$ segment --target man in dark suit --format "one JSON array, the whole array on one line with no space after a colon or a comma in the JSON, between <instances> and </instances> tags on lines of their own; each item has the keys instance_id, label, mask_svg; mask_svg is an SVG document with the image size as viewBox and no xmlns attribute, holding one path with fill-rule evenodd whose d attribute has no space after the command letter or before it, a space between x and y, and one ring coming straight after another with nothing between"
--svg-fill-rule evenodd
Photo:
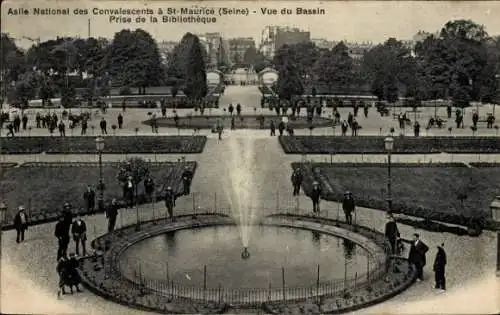
<instances>
[{"instance_id":1,"label":"man in dark suit","mask_svg":"<svg viewBox=\"0 0 500 315\"><path fill-rule=\"evenodd\" d=\"M86 191L84 192L83 197L85 203L86 211L89 213L94 213L95 209L95 196L96 198L95 191L92 189L91 185L87 185Z\"/></svg>"},{"instance_id":2,"label":"man in dark suit","mask_svg":"<svg viewBox=\"0 0 500 315\"><path fill-rule=\"evenodd\" d=\"M352 214L355 210L355 201L353 197L351 192L347 191L344 195L344 199L342 205L342 206L345 216L347 224L351 225L352 223Z\"/></svg>"},{"instance_id":3,"label":"man in dark suit","mask_svg":"<svg viewBox=\"0 0 500 315\"><path fill-rule=\"evenodd\" d=\"M124 198L126 200L128 207L132 208L134 204L134 198L135 184L134 184L132 176L129 176L126 182L125 182L123 190Z\"/></svg>"},{"instance_id":4,"label":"man in dark suit","mask_svg":"<svg viewBox=\"0 0 500 315\"><path fill-rule=\"evenodd\" d=\"M392 250L392 254L398 254L397 249L397 242L400 236L400 233L397 226L395 219L392 215L389 215L389 220L386 224L385 229L385 235L389 242Z\"/></svg>"},{"instance_id":5,"label":"man in dark suit","mask_svg":"<svg viewBox=\"0 0 500 315\"><path fill-rule=\"evenodd\" d=\"M107 219L108 219L108 232L112 232L114 230L118 213L118 209L119 207L118 203L116 199L113 199L110 206L107 209L105 214Z\"/></svg>"},{"instance_id":6,"label":"man in dark suit","mask_svg":"<svg viewBox=\"0 0 500 315\"><path fill-rule=\"evenodd\" d=\"M435 274L435 288L438 289L446 290L445 269L445 265L447 264L447 260L446 253L444 249L444 243L441 244L441 245L437 247L438 249L435 259L434 263L433 270Z\"/></svg>"},{"instance_id":7,"label":"man in dark suit","mask_svg":"<svg viewBox=\"0 0 500 315\"><path fill-rule=\"evenodd\" d=\"M310 197L313 203L313 212L315 213L319 213L320 211L319 205L320 201L321 194L322 190L318 182L316 180L314 183L313 181L313 186Z\"/></svg>"},{"instance_id":8,"label":"man in dark suit","mask_svg":"<svg viewBox=\"0 0 500 315\"><path fill-rule=\"evenodd\" d=\"M414 239L411 246L408 259L410 263L414 264L417 272L417 281L423 280L423 269L426 264L426 253L429 249L426 244L423 243L419 238L419 234L415 233L414 235Z\"/></svg>"},{"instance_id":9,"label":"man in dark suit","mask_svg":"<svg viewBox=\"0 0 500 315\"><path fill-rule=\"evenodd\" d=\"M153 201L153 195L155 187L155 185L154 181L150 175L149 175L145 178L144 183L144 187L145 193L148 199L148 201Z\"/></svg>"},{"instance_id":10,"label":"man in dark suit","mask_svg":"<svg viewBox=\"0 0 500 315\"><path fill-rule=\"evenodd\" d=\"M185 195L189 195L190 193L190 187L193 176L193 172L190 170L189 166L185 166L185 167L184 171L182 175L183 185L183 194Z\"/></svg>"},{"instance_id":11,"label":"man in dark suit","mask_svg":"<svg viewBox=\"0 0 500 315\"><path fill-rule=\"evenodd\" d=\"M59 220L56 225L54 234L57 239L58 239L58 243L57 260L59 261L61 257L66 257L67 255L67 250L69 242L69 230L67 230L63 215L59 216Z\"/></svg>"},{"instance_id":12,"label":"man in dark suit","mask_svg":"<svg viewBox=\"0 0 500 315\"><path fill-rule=\"evenodd\" d=\"M73 222L71 231L76 245L76 255L80 255L80 244L82 247L82 253L84 257L86 254L86 242L87 238L86 234L87 230L85 222L82 219L80 215L78 215L77 219Z\"/></svg>"},{"instance_id":13,"label":"man in dark suit","mask_svg":"<svg viewBox=\"0 0 500 315\"><path fill-rule=\"evenodd\" d=\"M168 213L170 218L173 219L173 209L175 205L175 199L176 199L171 187L169 186L168 186L165 193L165 204L167 208Z\"/></svg>"},{"instance_id":14,"label":"man in dark suit","mask_svg":"<svg viewBox=\"0 0 500 315\"><path fill-rule=\"evenodd\" d=\"M303 180L303 176L301 173L299 168L295 169L294 169L291 179L293 187L293 196L298 196L300 193L300 188Z\"/></svg>"},{"instance_id":15,"label":"man in dark suit","mask_svg":"<svg viewBox=\"0 0 500 315\"><path fill-rule=\"evenodd\" d=\"M19 206L19 210L14 218L14 226L16 230L17 235L16 240L17 243L24 241L25 230L26 231L28 227L28 219L27 215L23 206Z\"/></svg>"}]
</instances>

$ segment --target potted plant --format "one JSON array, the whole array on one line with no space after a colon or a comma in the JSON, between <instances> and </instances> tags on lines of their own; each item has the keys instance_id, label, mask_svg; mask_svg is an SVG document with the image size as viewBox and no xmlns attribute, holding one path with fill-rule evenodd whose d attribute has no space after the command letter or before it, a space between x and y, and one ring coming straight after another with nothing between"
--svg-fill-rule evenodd
<instances>
[{"instance_id":1,"label":"potted plant","mask_svg":"<svg viewBox=\"0 0 500 315\"><path fill-rule=\"evenodd\" d=\"M475 134L477 130L477 126L471 126L470 128L472 131L472 136L475 136Z\"/></svg>"},{"instance_id":2,"label":"potted plant","mask_svg":"<svg viewBox=\"0 0 500 315\"><path fill-rule=\"evenodd\" d=\"M448 129L450 135L451 135L453 127L452 129L451 125Z\"/></svg>"},{"instance_id":3,"label":"potted plant","mask_svg":"<svg viewBox=\"0 0 500 315\"><path fill-rule=\"evenodd\" d=\"M393 126L392 128L391 126L390 131L391 136L393 136L394 132L395 132L395 128Z\"/></svg>"},{"instance_id":4,"label":"potted plant","mask_svg":"<svg viewBox=\"0 0 500 315\"><path fill-rule=\"evenodd\" d=\"M499 127L500 126L496 125L494 127L497 137L498 135Z\"/></svg>"},{"instance_id":5,"label":"potted plant","mask_svg":"<svg viewBox=\"0 0 500 315\"><path fill-rule=\"evenodd\" d=\"M117 125L113 124L111 127L113 131L113 135L117 134L116 133Z\"/></svg>"},{"instance_id":6,"label":"potted plant","mask_svg":"<svg viewBox=\"0 0 500 315\"><path fill-rule=\"evenodd\" d=\"M137 126L134 130L137 137L139 130L139 129Z\"/></svg>"}]
</instances>

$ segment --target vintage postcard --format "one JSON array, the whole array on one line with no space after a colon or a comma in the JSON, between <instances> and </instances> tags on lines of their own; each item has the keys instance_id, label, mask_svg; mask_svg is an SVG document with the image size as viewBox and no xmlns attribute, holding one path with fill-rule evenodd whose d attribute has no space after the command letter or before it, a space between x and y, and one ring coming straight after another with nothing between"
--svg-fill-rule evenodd
<instances>
[{"instance_id":1,"label":"vintage postcard","mask_svg":"<svg viewBox=\"0 0 500 315\"><path fill-rule=\"evenodd\" d=\"M494 314L500 312L500 144L498 116L500 100L500 1L174 1L10 0L1 2L0 141L0 314L342 314Z\"/></svg>"}]
</instances>

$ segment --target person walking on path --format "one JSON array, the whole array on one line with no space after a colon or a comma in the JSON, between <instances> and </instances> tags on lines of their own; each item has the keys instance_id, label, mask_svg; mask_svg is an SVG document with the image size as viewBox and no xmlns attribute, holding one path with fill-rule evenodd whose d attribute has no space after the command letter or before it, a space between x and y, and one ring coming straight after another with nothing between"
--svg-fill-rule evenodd
<instances>
[{"instance_id":1,"label":"person walking on path","mask_svg":"<svg viewBox=\"0 0 500 315\"><path fill-rule=\"evenodd\" d=\"M96 196L95 192L91 186L92 185L87 185L87 187L83 195L84 202L85 204L85 208L87 213L91 214L95 213L95 202Z\"/></svg>"},{"instance_id":2,"label":"person walking on path","mask_svg":"<svg viewBox=\"0 0 500 315\"><path fill-rule=\"evenodd\" d=\"M190 187L193 176L193 173L188 166L185 166L184 170L182 174L183 188L183 194L185 195L189 195L190 193Z\"/></svg>"},{"instance_id":3,"label":"person walking on path","mask_svg":"<svg viewBox=\"0 0 500 315\"><path fill-rule=\"evenodd\" d=\"M175 205L175 196L170 186L168 186L165 193L165 203L170 219L173 219L173 209Z\"/></svg>"},{"instance_id":4,"label":"person walking on path","mask_svg":"<svg viewBox=\"0 0 500 315\"><path fill-rule=\"evenodd\" d=\"M121 129L122 129L123 125L123 116L120 112L117 117L118 128Z\"/></svg>"},{"instance_id":5,"label":"person walking on path","mask_svg":"<svg viewBox=\"0 0 500 315\"><path fill-rule=\"evenodd\" d=\"M437 251L434 263L433 270L435 274L435 288L437 289L446 290L445 267L447 263L447 258L446 253L444 249L444 243L441 244L441 245L437 247L438 251Z\"/></svg>"},{"instance_id":6,"label":"person walking on path","mask_svg":"<svg viewBox=\"0 0 500 315\"><path fill-rule=\"evenodd\" d=\"M397 249L397 244L398 240L400 237L400 233L397 226L395 219L392 215L389 215L389 220L386 224L385 229L385 235L390 244L392 252L394 255L398 254Z\"/></svg>"},{"instance_id":7,"label":"person walking on path","mask_svg":"<svg viewBox=\"0 0 500 315\"><path fill-rule=\"evenodd\" d=\"M342 205L343 210L345 215L346 221L347 224L352 225L352 214L355 210L355 201L353 197L351 192L347 191L344 194L344 199Z\"/></svg>"},{"instance_id":8,"label":"person walking on path","mask_svg":"<svg viewBox=\"0 0 500 315\"><path fill-rule=\"evenodd\" d=\"M423 269L426 264L426 254L429 248L420 240L418 232L414 234L414 239L411 246L408 259L410 263L414 264L417 272L417 281L423 281Z\"/></svg>"},{"instance_id":9,"label":"person walking on path","mask_svg":"<svg viewBox=\"0 0 500 315\"><path fill-rule=\"evenodd\" d=\"M76 249L76 255L80 256L80 244L82 248L82 255L85 256L86 254L86 242L87 238L86 234L87 230L86 224L82 219L80 215L78 215L77 219L73 222L71 231L73 236L73 240L75 241Z\"/></svg>"},{"instance_id":10,"label":"person walking on path","mask_svg":"<svg viewBox=\"0 0 500 315\"><path fill-rule=\"evenodd\" d=\"M114 231L119 207L118 203L116 199L113 199L110 206L106 209L105 215L108 220L108 233Z\"/></svg>"},{"instance_id":11,"label":"person walking on path","mask_svg":"<svg viewBox=\"0 0 500 315\"><path fill-rule=\"evenodd\" d=\"M28 228L28 218L25 212L25 208L22 206L20 206L17 213L14 218L14 228L15 226L17 236L16 237L16 242L19 243L24 241L25 233L25 232Z\"/></svg>"},{"instance_id":12,"label":"person walking on path","mask_svg":"<svg viewBox=\"0 0 500 315\"><path fill-rule=\"evenodd\" d=\"M292 183L293 187L293 196L298 196L300 193L300 188L303 180L303 176L301 173L299 168L295 168L293 172L291 178Z\"/></svg>"},{"instance_id":13,"label":"person walking on path","mask_svg":"<svg viewBox=\"0 0 500 315\"><path fill-rule=\"evenodd\" d=\"M106 135L107 135L107 123L105 119L103 118L105 117L103 117L100 122L101 134Z\"/></svg>"},{"instance_id":14,"label":"person walking on path","mask_svg":"<svg viewBox=\"0 0 500 315\"><path fill-rule=\"evenodd\" d=\"M64 220L64 217L61 215L59 218L59 220L56 225L54 234L58 241L57 261L58 259L58 262L61 258L66 257L68 244L69 244L69 233L66 228Z\"/></svg>"},{"instance_id":15,"label":"person walking on path","mask_svg":"<svg viewBox=\"0 0 500 315\"><path fill-rule=\"evenodd\" d=\"M316 181L313 182L313 187L311 193L311 199L313 203L313 213L319 213L320 211L319 202L320 204L320 198L322 190L318 182Z\"/></svg>"},{"instance_id":16,"label":"person walking on path","mask_svg":"<svg viewBox=\"0 0 500 315\"><path fill-rule=\"evenodd\" d=\"M275 136L276 134L276 127L274 121L275 120L271 120L270 123L270 134L271 136Z\"/></svg>"}]
</instances>

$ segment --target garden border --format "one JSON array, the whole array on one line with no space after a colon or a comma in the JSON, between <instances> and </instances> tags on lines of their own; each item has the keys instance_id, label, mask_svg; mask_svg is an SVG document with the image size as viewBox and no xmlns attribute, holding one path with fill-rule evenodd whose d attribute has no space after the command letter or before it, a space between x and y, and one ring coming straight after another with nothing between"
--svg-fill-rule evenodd
<instances>
[{"instance_id":1,"label":"garden border","mask_svg":"<svg viewBox=\"0 0 500 315\"><path fill-rule=\"evenodd\" d=\"M339 154L387 154L384 143L385 136L280 136L279 141L283 150L286 154L334 155ZM476 136L472 137L464 136L435 136L429 137L395 136L393 154L430 154L447 153L454 154L458 153L483 154L496 154L500 153L500 138L496 137Z\"/></svg>"}]
</instances>

